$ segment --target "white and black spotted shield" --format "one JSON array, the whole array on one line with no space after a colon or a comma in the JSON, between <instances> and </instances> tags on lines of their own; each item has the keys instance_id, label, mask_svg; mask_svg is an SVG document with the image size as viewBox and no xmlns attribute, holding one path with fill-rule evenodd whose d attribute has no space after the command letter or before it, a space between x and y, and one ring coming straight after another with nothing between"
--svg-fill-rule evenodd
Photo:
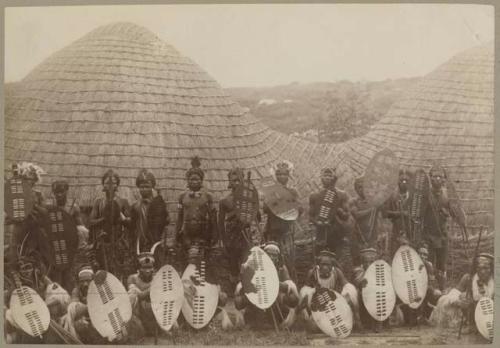
<instances>
[{"instance_id":1,"label":"white and black spotted shield","mask_svg":"<svg viewBox=\"0 0 500 348\"><path fill-rule=\"evenodd\" d=\"M33 197L33 193L30 185L27 181L20 178L11 178L13 179L6 180L4 186L4 210L6 215L14 221L22 221L31 213L34 204Z\"/></svg>"},{"instance_id":2,"label":"white and black spotted shield","mask_svg":"<svg viewBox=\"0 0 500 348\"><path fill-rule=\"evenodd\" d=\"M311 303L312 317L317 326L326 334L335 338L344 338L349 336L353 327L353 316L351 308L343 296L334 291L324 288L315 291Z\"/></svg>"},{"instance_id":3,"label":"white and black spotted shield","mask_svg":"<svg viewBox=\"0 0 500 348\"><path fill-rule=\"evenodd\" d=\"M416 251L409 246L403 245L395 253L392 263L392 278L394 290L403 303L407 304L411 308L416 309L421 305L426 295L428 284L428 276L426 268L422 260Z\"/></svg>"},{"instance_id":4,"label":"white and black spotted shield","mask_svg":"<svg viewBox=\"0 0 500 348\"><path fill-rule=\"evenodd\" d=\"M242 267L241 280L244 293L250 302L260 309L267 309L275 302L279 292L279 277L275 266L273 262L266 252L259 247L255 246L250 251L250 253L246 261Z\"/></svg>"},{"instance_id":5,"label":"white and black spotted shield","mask_svg":"<svg viewBox=\"0 0 500 348\"><path fill-rule=\"evenodd\" d=\"M171 265L167 264L160 268L152 280L150 293L151 303L154 315L160 327L165 331L169 331L178 318L184 301L184 294L182 282L180 277L176 270Z\"/></svg>"},{"instance_id":6,"label":"white and black spotted shield","mask_svg":"<svg viewBox=\"0 0 500 348\"><path fill-rule=\"evenodd\" d=\"M40 296L33 289L26 286L22 286L13 290L10 300L10 309L12 316L16 323L24 332L33 337L42 337L42 334L47 331L50 323L50 313L48 307Z\"/></svg>"},{"instance_id":7,"label":"white and black spotted shield","mask_svg":"<svg viewBox=\"0 0 500 348\"><path fill-rule=\"evenodd\" d=\"M476 306L475 313L475 320L477 328L483 337L490 341L493 341L494 331L493 321L494 319L494 302L491 298L487 297L482 297L478 302Z\"/></svg>"},{"instance_id":8,"label":"white and black spotted shield","mask_svg":"<svg viewBox=\"0 0 500 348\"><path fill-rule=\"evenodd\" d=\"M98 271L93 281L89 284L87 299L89 315L92 323L101 336L107 338L110 342L116 339L120 339L124 336L127 324L130 320L132 316L132 307L126 290L120 281L112 274L105 271Z\"/></svg>"},{"instance_id":9,"label":"white and black spotted shield","mask_svg":"<svg viewBox=\"0 0 500 348\"><path fill-rule=\"evenodd\" d=\"M389 264L383 260L376 260L367 269L364 277L367 281L367 285L362 290L362 297L365 307L370 315L377 321L385 321L390 315L395 307L396 297L392 282L391 268Z\"/></svg>"},{"instance_id":10,"label":"white and black spotted shield","mask_svg":"<svg viewBox=\"0 0 500 348\"><path fill-rule=\"evenodd\" d=\"M64 270L70 267L77 250L78 240L77 229L74 218L64 210L56 206L48 206L48 212L47 237L48 237L53 253L54 267L59 270Z\"/></svg>"},{"instance_id":11,"label":"white and black spotted shield","mask_svg":"<svg viewBox=\"0 0 500 348\"><path fill-rule=\"evenodd\" d=\"M191 326L196 329L200 329L206 326L211 320L214 315L217 308L219 293L217 286L206 281L206 265L205 261L201 261L199 265L189 264L183 274L182 279L184 281L186 280L192 283L194 290L194 294L186 294L181 309L184 317Z\"/></svg>"}]
</instances>

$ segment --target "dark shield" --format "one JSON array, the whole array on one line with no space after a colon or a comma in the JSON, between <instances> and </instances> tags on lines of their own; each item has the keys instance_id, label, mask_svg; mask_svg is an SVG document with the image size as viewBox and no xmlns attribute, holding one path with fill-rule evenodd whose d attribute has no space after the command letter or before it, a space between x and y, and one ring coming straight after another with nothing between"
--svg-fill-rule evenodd
<instances>
[{"instance_id":1,"label":"dark shield","mask_svg":"<svg viewBox=\"0 0 500 348\"><path fill-rule=\"evenodd\" d=\"M379 206L385 202L391 195L397 187L399 170L399 163L394 153L388 149L384 149L376 154L370 161L366 169L366 173L364 177L364 184L363 188L368 204L373 207Z\"/></svg>"},{"instance_id":2,"label":"dark shield","mask_svg":"<svg viewBox=\"0 0 500 348\"><path fill-rule=\"evenodd\" d=\"M19 178L12 178L5 181L4 188L4 210L7 216L13 220L19 222L24 220L29 215L33 208L34 202L34 195L30 185L28 182Z\"/></svg>"},{"instance_id":3,"label":"dark shield","mask_svg":"<svg viewBox=\"0 0 500 348\"><path fill-rule=\"evenodd\" d=\"M77 250L78 242L78 236L75 221L72 216L62 209L56 206L48 206L48 219L47 234L52 251L54 268L61 270L68 269L72 263Z\"/></svg>"},{"instance_id":4,"label":"dark shield","mask_svg":"<svg viewBox=\"0 0 500 348\"><path fill-rule=\"evenodd\" d=\"M264 195L264 202L274 215L283 220L292 221L298 219L298 211L299 203L296 198L291 191L282 185L278 183L270 183L272 184L263 185L261 189Z\"/></svg>"},{"instance_id":5,"label":"dark shield","mask_svg":"<svg viewBox=\"0 0 500 348\"><path fill-rule=\"evenodd\" d=\"M457 223L461 226L466 226L466 215L461 203L458 195L455 188L453 181L446 172L446 188L447 194L449 201L450 209L453 216Z\"/></svg>"},{"instance_id":6,"label":"dark shield","mask_svg":"<svg viewBox=\"0 0 500 348\"><path fill-rule=\"evenodd\" d=\"M258 192L252 182L248 179L235 189L234 194L235 207L236 207L240 221L244 224L249 224L256 221L259 207L259 197Z\"/></svg>"},{"instance_id":7,"label":"dark shield","mask_svg":"<svg viewBox=\"0 0 500 348\"><path fill-rule=\"evenodd\" d=\"M410 241L416 245L422 240L423 226L423 214L425 213L428 202L430 189L430 183L428 175L423 169L420 169L415 172L413 182L410 188L412 192L412 200L410 206L411 229L409 237Z\"/></svg>"}]
</instances>

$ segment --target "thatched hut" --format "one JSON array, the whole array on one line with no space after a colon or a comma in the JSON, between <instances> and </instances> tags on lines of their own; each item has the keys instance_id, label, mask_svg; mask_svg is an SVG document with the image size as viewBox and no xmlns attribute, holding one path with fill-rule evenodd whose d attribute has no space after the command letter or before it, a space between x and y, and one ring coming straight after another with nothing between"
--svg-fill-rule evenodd
<instances>
[{"instance_id":1,"label":"thatched hut","mask_svg":"<svg viewBox=\"0 0 500 348\"><path fill-rule=\"evenodd\" d=\"M72 185L71 192L84 206L90 204L101 192L100 178L108 168L116 169L122 178L120 194L131 201L136 196L135 179L139 168L148 168L156 175L158 186L171 203L185 188L185 171L190 165L190 158L197 154L202 160L202 167L206 172L206 188L219 198L227 189L227 171L235 166L251 170L255 179L268 178L270 167L277 161L284 158L296 163L297 170L293 184L305 193L315 188L307 183L310 173L307 162L315 145L269 129L231 99L213 79L195 63L146 29L130 23L117 23L98 28L49 57L23 79L8 88L5 109L5 148L6 170L13 161L32 161L41 165L48 174L40 189L48 193L51 180L58 178L68 179Z\"/></svg>"},{"instance_id":2,"label":"thatched hut","mask_svg":"<svg viewBox=\"0 0 500 348\"><path fill-rule=\"evenodd\" d=\"M481 250L493 251L494 197L494 55L493 44L489 43L466 51L455 56L419 81L403 98L395 103L384 118L374 125L370 132L365 135L342 144L330 145L332 155L342 152L349 171L340 180L340 186L352 187L352 178L362 174L373 155L386 147L394 150L402 166L413 170L419 168L429 169L435 161L440 163L447 171L454 184L468 218L468 229L472 239L470 245L475 247L475 236L482 224L490 231L483 239ZM452 256L449 260L462 271L468 261L463 252L463 247L457 226L452 225ZM472 256L472 249L467 254Z\"/></svg>"}]
</instances>

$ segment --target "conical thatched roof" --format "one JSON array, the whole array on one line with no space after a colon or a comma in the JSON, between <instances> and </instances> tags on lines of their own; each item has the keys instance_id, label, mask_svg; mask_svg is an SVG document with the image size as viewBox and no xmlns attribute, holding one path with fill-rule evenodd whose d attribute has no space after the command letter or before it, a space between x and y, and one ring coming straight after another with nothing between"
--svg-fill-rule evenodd
<instances>
[{"instance_id":1,"label":"conical thatched roof","mask_svg":"<svg viewBox=\"0 0 500 348\"><path fill-rule=\"evenodd\" d=\"M364 136L334 147L334 152L344 151L352 173L343 178L345 185L355 175L363 172L372 156L386 146L395 151L403 166L413 169L421 167L429 169L433 162L437 161L443 165L454 182L457 192L468 215L470 227L474 228L481 224L493 226L494 200L494 60L493 44L487 44L466 51L454 57L423 78L407 95L393 105L386 116L379 122Z\"/></svg>"},{"instance_id":2,"label":"conical thatched roof","mask_svg":"<svg viewBox=\"0 0 500 348\"><path fill-rule=\"evenodd\" d=\"M206 172L206 188L217 196L227 191L227 171L234 166L252 169L254 178L268 177L271 164L284 158L296 163L295 185L307 192L314 188L307 183L310 174L307 159L316 146L271 130L249 114L230 98L212 78L196 64L146 29L130 23L118 23L98 28L50 57L7 91L5 114L6 118L6 169L13 161L31 161L41 165L48 174L41 188L48 192L50 182L57 178L69 178L73 193L83 205L88 204L101 193L100 179L107 168L116 169L122 178L120 194L132 200L135 195L135 178L140 167L149 168L157 178L157 185L172 202L185 187L185 171L190 165L190 158L197 154L202 160L202 167Z\"/></svg>"}]
</instances>

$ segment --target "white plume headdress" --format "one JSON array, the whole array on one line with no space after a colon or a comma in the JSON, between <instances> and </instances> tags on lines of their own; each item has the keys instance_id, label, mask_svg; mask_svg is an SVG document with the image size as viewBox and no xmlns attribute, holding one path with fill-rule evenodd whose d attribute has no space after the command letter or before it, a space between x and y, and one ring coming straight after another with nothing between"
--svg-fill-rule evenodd
<instances>
[{"instance_id":1,"label":"white plume headdress","mask_svg":"<svg viewBox=\"0 0 500 348\"><path fill-rule=\"evenodd\" d=\"M34 178L36 182L41 182L41 176L45 174L47 174L41 167L33 163L27 162L22 162L17 164L17 169L18 173L21 177L28 178Z\"/></svg>"},{"instance_id":2,"label":"white plume headdress","mask_svg":"<svg viewBox=\"0 0 500 348\"><path fill-rule=\"evenodd\" d=\"M294 167L293 163L287 160L282 160L272 167L270 169L270 173L273 177L275 176L277 171L281 170L283 171L287 171L289 176L290 176L291 178Z\"/></svg>"}]
</instances>

